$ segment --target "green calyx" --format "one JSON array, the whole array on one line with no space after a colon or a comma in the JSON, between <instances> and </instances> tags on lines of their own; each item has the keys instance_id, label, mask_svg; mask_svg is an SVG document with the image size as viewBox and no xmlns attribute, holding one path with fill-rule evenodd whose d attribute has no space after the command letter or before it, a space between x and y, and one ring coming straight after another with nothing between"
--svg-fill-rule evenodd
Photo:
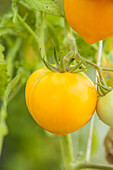
<instances>
[{"instance_id":1,"label":"green calyx","mask_svg":"<svg viewBox=\"0 0 113 170\"><path fill-rule=\"evenodd\" d=\"M106 95L108 93L113 90L113 88L112 87L108 87L104 85L103 86L99 80L99 79L98 77L97 84L97 91L99 95L100 97L101 95L101 97Z\"/></svg>"},{"instance_id":2,"label":"green calyx","mask_svg":"<svg viewBox=\"0 0 113 170\"><path fill-rule=\"evenodd\" d=\"M58 72L63 73L67 72L74 73L78 73L84 71L85 71L88 69L85 67L86 68L82 68L82 65L84 61L76 62L74 61L76 61L74 56L69 59L68 61L65 61L65 57L63 56L62 51L60 57L58 58L55 47L54 48L54 60L55 64L51 64L48 62L47 62L45 58L40 55L43 62L48 69L53 72Z\"/></svg>"}]
</instances>

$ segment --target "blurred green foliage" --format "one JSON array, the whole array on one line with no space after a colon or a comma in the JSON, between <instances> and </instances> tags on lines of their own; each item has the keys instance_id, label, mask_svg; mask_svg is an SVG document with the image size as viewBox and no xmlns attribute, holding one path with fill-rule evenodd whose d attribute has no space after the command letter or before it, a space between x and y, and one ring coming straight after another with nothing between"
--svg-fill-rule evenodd
<instances>
[{"instance_id":1,"label":"blurred green foliage","mask_svg":"<svg viewBox=\"0 0 113 170\"><path fill-rule=\"evenodd\" d=\"M11 0L0 0L0 5L1 3L0 8L1 6L0 11L0 16L1 16L9 11L11 6Z\"/></svg>"}]
</instances>

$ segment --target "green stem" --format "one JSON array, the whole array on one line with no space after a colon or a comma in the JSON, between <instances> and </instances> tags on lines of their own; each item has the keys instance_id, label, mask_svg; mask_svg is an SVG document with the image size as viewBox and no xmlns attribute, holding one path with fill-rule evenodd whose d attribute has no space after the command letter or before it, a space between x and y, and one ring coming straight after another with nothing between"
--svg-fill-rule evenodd
<instances>
[{"instance_id":1,"label":"green stem","mask_svg":"<svg viewBox=\"0 0 113 170\"><path fill-rule=\"evenodd\" d=\"M66 36L65 40L66 42L64 43L68 44L69 48L69 51L72 51L70 50L74 51L75 55L77 52L77 50L76 41L73 35L72 30L65 17L64 22L65 26Z\"/></svg>"},{"instance_id":2,"label":"green stem","mask_svg":"<svg viewBox=\"0 0 113 170\"><path fill-rule=\"evenodd\" d=\"M44 58L41 58L46 67L52 72L56 72L57 70L55 67L46 62Z\"/></svg>"},{"instance_id":3,"label":"green stem","mask_svg":"<svg viewBox=\"0 0 113 170\"><path fill-rule=\"evenodd\" d=\"M56 52L56 49L54 45L54 60L57 67L59 67L59 64Z\"/></svg>"},{"instance_id":4,"label":"green stem","mask_svg":"<svg viewBox=\"0 0 113 170\"><path fill-rule=\"evenodd\" d=\"M0 156L1 156L3 144L4 138L8 133L8 129L5 121L7 116L7 112L5 108L3 107L5 106L2 106L0 112L1 112L0 115Z\"/></svg>"},{"instance_id":5,"label":"green stem","mask_svg":"<svg viewBox=\"0 0 113 170\"><path fill-rule=\"evenodd\" d=\"M9 97L8 99L8 103L15 97L23 86L23 84L19 85L21 84L19 84L12 93Z\"/></svg>"},{"instance_id":6,"label":"green stem","mask_svg":"<svg viewBox=\"0 0 113 170\"><path fill-rule=\"evenodd\" d=\"M77 165L75 165L75 170L80 169L88 168L97 169L107 170L111 170L112 169L113 170L113 166L111 165L98 164L90 163L80 163Z\"/></svg>"},{"instance_id":7,"label":"green stem","mask_svg":"<svg viewBox=\"0 0 113 170\"><path fill-rule=\"evenodd\" d=\"M4 135L0 134L0 157L2 153L3 143L4 139Z\"/></svg>"},{"instance_id":8,"label":"green stem","mask_svg":"<svg viewBox=\"0 0 113 170\"><path fill-rule=\"evenodd\" d=\"M113 69L107 68L101 68L103 72L104 71L107 71L110 72L108 71L113 72Z\"/></svg>"},{"instance_id":9,"label":"green stem","mask_svg":"<svg viewBox=\"0 0 113 170\"><path fill-rule=\"evenodd\" d=\"M102 91L101 93L100 88L97 84L97 91L99 95L97 98L101 96L103 96Z\"/></svg>"},{"instance_id":10,"label":"green stem","mask_svg":"<svg viewBox=\"0 0 113 170\"><path fill-rule=\"evenodd\" d=\"M99 90L100 93L99 94L103 93L102 94L102 95L106 95L108 92L108 87L106 86L102 86L104 85L100 84L99 79L97 76L96 83L97 81L96 85L98 88L97 93ZM104 88L105 87L107 88Z\"/></svg>"},{"instance_id":11,"label":"green stem","mask_svg":"<svg viewBox=\"0 0 113 170\"><path fill-rule=\"evenodd\" d=\"M17 9L16 4L17 0L12 0L12 5L13 17L13 22L16 23L17 19Z\"/></svg>"},{"instance_id":12,"label":"green stem","mask_svg":"<svg viewBox=\"0 0 113 170\"><path fill-rule=\"evenodd\" d=\"M14 67L13 69L14 63L14 61L18 51L21 45L21 40L19 37L15 42L12 49L11 47L8 51L6 58L7 63L7 67L8 75L10 75L10 79L11 79L13 74L13 71Z\"/></svg>"},{"instance_id":13,"label":"green stem","mask_svg":"<svg viewBox=\"0 0 113 170\"><path fill-rule=\"evenodd\" d=\"M66 67L68 67L72 64L75 59L73 58L72 58L66 63Z\"/></svg>"},{"instance_id":14,"label":"green stem","mask_svg":"<svg viewBox=\"0 0 113 170\"><path fill-rule=\"evenodd\" d=\"M112 89L112 87L107 87L98 83L97 84L100 88L100 86L105 90L110 92Z\"/></svg>"},{"instance_id":15,"label":"green stem","mask_svg":"<svg viewBox=\"0 0 113 170\"><path fill-rule=\"evenodd\" d=\"M41 14L41 19L40 32L40 42L41 52L41 56L45 56L46 55L45 50L45 40L44 27L45 19L45 15L42 11L40 14Z\"/></svg>"},{"instance_id":16,"label":"green stem","mask_svg":"<svg viewBox=\"0 0 113 170\"><path fill-rule=\"evenodd\" d=\"M70 72L72 73L80 67L83 62L82 60L81 62L76 65Z\"/></svg>"},{"instance_id":17,"label":"green stem","mask_svg":"<svg viewBox=\"0 0 113 170\"><path fill-rule=\"evenodd\" d=\"M65 66L64 59L62 52L61 53L60 66L60 72L62 73L66 72Z\"/></svg>"},{"instance_id":18,"label":"green stem","mask_svg":"<svg viewBox=\"0 0 113 170\"><path fill-rule=\"evenodd\" d=\"M14 79L9 83L5 92L3 103L5 109L7 109L8 99L9 95L14 89L20 80L20 79L22 75L23 74L21 70L19 70L18 73Z\"/></svg>"},{"instance_id":19,"label":"green stem","mask_svg":"<svg viewBox=\"0 0 113 170\"><path fill-rule=\"evenodd\" d=\"M102 71L101 67L97 67L98 75L99 73L100 80L103 86L104 84L106 87L106 84L103 77L102 72Z\"/></svg>"},{"instance_id":20,"label":"green stem","mask_svg":"<svg viewBox=\"0 0 113 170\"><path fill-rule=\"evenodd\" d=\"M65 17L64 21L65 25L66 35L71 34L73 37L72 33L71 28L66 19Z\"/></svg>"},{"instance_id":21,"label":"green stem","mask_svg":"<svg viewBox=\"0 0 113 170\"><path fill-rule=\"evenodd\" d=\"M103 68L102 68L96 64L91 62L86 59L82 57L77 53L75 56L75 59L80 60L82 60L86 63L92 66L97 69L100 79L100 80L102 84L102 85L106 85L106 84L102 75L102 72Z\"/></svg>"},{"instance_id":22,"label":"green stem","mask_svg":"<svg viewBox=\"0 0 113 170\"><path fill-rule=\"evenodd\" d=\"M72 164L74 160L74 156L72 144L71 134L67 134L69 135L62 135L61 138L61 149L63 157L64 164L65 168L65 170L73 170L73 167L70 165Z\"/></svg>"},{"instance_id":23,"label":"green stem","mask_svg":"<svg viewBox=\"0 0 113 170\"><path fill-rule=\"evenodd\" d=\"M96 68L98 67L97 64L91 62L84 58L79 55L79 54L78 52L75 56L75 59L80 60L82 60L86 63Z\"/></svg>"},{"instance_id":24,"label":"green stem","mask_svg":"<svg viewBox=\"0 0 113 170\"><path fill-rule=\"evenodd\" d=\"M75 61L74 56L75 53L73 51L69 51L64 57L64 61L66 65L69 61L70 60L73 58Z\"/></svg>"},{"instance_id":25,"label":"green stem","mask_svg":"<svg viewBox=\"0 0 113 170\"><path fill-rule=\"evenodd\" d=\"M40 42L38 37L28 24L25 22L19 14L17 14L17 18L19 21L26 29L34 38L38 43L39 45L39 41Z\"/></svg>"}]
</instances>

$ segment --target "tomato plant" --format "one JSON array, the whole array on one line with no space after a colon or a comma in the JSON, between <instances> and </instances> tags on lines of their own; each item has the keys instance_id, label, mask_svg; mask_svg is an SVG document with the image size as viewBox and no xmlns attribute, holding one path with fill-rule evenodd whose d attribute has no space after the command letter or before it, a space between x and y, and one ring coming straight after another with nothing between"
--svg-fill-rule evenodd
<instances>
[{"instance_id":1,"label":"tomato plant","mask_svg":"<svg viewBox=\"0 0 113 170\"><path fill-rule=\"evenodd\" d=\"M112 107L113 86L113 38L106 40L113 35L113 22L112 18L113 0L28 0L1 0L0 11L0 170L14 170L18 168L18 170L34 170L38 169L43 170L56 170L61 169L65 170L86 169L113 169L113 165L105 164L106 160L112 164L113 152L113 130L108 128L113 128L112 117L113 108ZM101 123L100 119L105 123ZM96 111L99 117L96 116ZM4 144L4 138L6 141Z\"/></svg>"},{"instance_id":2,"label":"tomato plant","mask_svg":"<svg viewBox=\"0 0 113 170\"><path fill-rule=\"evenodd\" d=\"M67 20L74 30L80 34L89 44L92 44L100 40L104 40L109 38L113 36L113 22L111 18L113 17L113 12L112 14L113 8L113 1L111 0L66 0L64 1L65 7L65 12Z\"/></svg>"}]
</instances>

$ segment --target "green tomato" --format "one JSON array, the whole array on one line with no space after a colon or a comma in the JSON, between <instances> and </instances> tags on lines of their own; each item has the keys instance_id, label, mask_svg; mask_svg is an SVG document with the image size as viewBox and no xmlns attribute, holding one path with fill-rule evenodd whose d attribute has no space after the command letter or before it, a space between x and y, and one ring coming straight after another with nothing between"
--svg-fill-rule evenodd
<instances>
[{"instance_id":1,"label":"green tomato","mask_svg":"<svg viewBox=\"0 0 113 170\"><path fill-rule=\"evenodd\" d=\"M99 99L97 103L97 113L99 117L104 123L113 128L113 90L107 94Z\"/></svg>"}]
</instances>

